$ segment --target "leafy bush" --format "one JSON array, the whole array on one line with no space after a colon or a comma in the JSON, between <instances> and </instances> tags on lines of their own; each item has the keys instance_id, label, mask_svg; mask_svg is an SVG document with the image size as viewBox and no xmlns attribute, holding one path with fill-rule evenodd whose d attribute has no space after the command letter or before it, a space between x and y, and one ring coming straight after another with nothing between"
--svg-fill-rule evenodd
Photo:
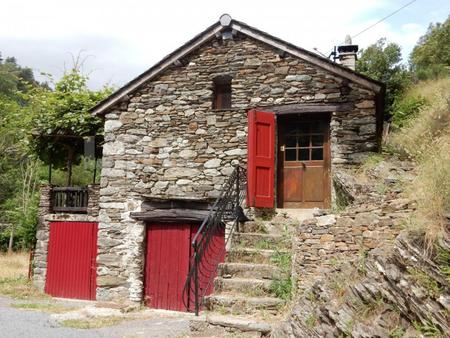
<instances>
[{"instance_id":1,"label":"leafy bush","mask_svg":"<svg viewBox=\"0 0 450 338\"><path fill-rule=\"evenodd\" d=\"M422 96L406 95L400 99L395 101L393 106L392 113L392 120L394 127L399 128L403 126L406 121L417 116L421 108L425 106L427 103L426 99Z\"/></svg>"}]
</instances>

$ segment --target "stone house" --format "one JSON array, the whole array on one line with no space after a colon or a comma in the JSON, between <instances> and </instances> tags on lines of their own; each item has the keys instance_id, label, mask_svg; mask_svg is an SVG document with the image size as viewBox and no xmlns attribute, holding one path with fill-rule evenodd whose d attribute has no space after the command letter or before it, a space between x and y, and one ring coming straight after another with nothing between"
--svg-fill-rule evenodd
<instances>
[{"instance_id":1,"label":"stone house","mask_svg":"<svg viewBox=\"0 0 450 338\"><path fill-rule=\"evenodd\" d=\"M155 296L154 284L163 283L159 278L174 280L166 300L154 307L184 309L179 301L181 288L186 279L192 253L191 242L213 202L223 195L223 188L238 164L247 171L246 206L258 208L330 208L334 202L333 176L341 169L358 164L366 154L379 150L382 127L384 85L354 71L357 45L340 46L340 65L224 15L218 21L92 108L92 113L104 118L105 131L100 186L89 187L89 213L55 212L52 186L43 190L35 262L35 284L52 294L69 297L139 302ZM79 248L73 248L72 255L80 250L86 254L84 266L72 270L53 256L62 257L57 241L76 242L83 224L86 228ZM61 277L61 270L66 277L72 274L80 281L73 287ZM55 230L65 223L77 226L76 230ZM82 291L65 292L69 288L86 288Z\"/></svg>"}]
</instances>

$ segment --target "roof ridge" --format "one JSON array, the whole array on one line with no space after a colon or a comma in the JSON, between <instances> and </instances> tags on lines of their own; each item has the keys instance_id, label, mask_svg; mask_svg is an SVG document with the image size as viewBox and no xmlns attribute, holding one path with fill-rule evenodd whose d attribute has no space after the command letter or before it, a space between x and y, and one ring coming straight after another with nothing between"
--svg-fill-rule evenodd
<instances>
[{"instance_id":1,"label":"roof ridge","mask_svg":"<svg viewBox=\"0 0 450 338\"><path fill-rule=\"evenodd\" d=\"M384 84L359 73L310 51L283 40L237 20L231 18L228 14L223 14L219 20L204 30L163 58L157 63L135 78L130 81L94 106L89 110L94 114L99 114L104 113L109 108L120 101L129 94L138 89L142 85L168 68L176 61L188 55L195 50L224 30L231 28L245 35L271 46L282 50L290 54L336 74L346 78L363 86L378 92L384 88Z\"/></svg>"}]
</instances>

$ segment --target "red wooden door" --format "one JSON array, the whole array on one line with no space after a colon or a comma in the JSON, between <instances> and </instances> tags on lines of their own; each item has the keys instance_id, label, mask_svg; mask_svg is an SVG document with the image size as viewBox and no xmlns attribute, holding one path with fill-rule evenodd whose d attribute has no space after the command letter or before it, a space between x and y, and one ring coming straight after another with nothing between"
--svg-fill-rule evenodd
<instances>
[{"instance_id":1,"label":"red wooden door","mask_svg":"<svg viewBox=\"0 0 450 338\"><path fill-rule=\"evenodd\" d=\"M91 222L51 222L50 227L50 232L47 263L47 271L45 292L53 296L68 298L95 300L96 296L96 265L98 224Z\"/></svg>"},{"instance_id":2,"label":"red wooden door","mask_svg":"<svg viewBox=\"0 0 450 338\"><path fill-rule=\"evenodd\" d=\"M247 202L248 206L259 207L274 207L274 186L275 164L275 118L274 113L251 110L248 114L248 167L247 169L248 181Z\"/></svg>"},{"instance_id":3,"label":"red wooden door","mask_svg":"<svg viewBox=\"0 0 450 338\"><path fill-rule=\"evenodd\" d=\"M147 306L155 308L182 311L186 311L182 297L183 289L189 268L191 228L191 224L152 224L147 227L147 247L145 277L145 294Z\"/></svg>"},{"instance_id":4,"label":"red wooden door","mask_svg":"<svg viewBox=\"0 0 450 338\"><path fill-rule=\"evenodd\" d=\"M150 224L147 228L147 244L145 274L145 293L146 303L149 307L179 311L187 311L183 299L183 291L189 269L190 259L193 253L191 243L198 229L199 225L183 224ZM206 295L210 294L214 287L213 279L216 277L218 264L224 261L225 255L224 229L220 229L213 235L199 266L199 292ZM191 310L193 307L193 288L192 286L188 305Z\"/></svg>"}]
</instances>

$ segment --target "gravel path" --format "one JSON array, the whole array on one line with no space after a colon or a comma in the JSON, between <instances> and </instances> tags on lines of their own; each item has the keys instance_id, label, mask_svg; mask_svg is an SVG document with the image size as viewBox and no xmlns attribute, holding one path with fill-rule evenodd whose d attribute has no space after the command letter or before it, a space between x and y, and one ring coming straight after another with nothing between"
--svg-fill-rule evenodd
<instances>
[{"instance_id":1,"label":"gravel path","mask_svg":"<svg viewBox=\"0 0 450 338\"><path fill-rule=\"evenodd\" d=\"M51 319L51 314L32 310L17 309L10 306L11 303L35 303L35 301L15 301L4 297L0 297L0 337L43 338L78 337L76 338L107 337L181 337L189 331L189 319L186 315L174 316L166 316L156 313L144 320L133 320L125 321L115 326L105 327L97 329L78 329L63 327L59 326L55 321ZM83 303L77 303L61 301L56 303L65 306L76 306Z\"/></svg>"}]
</instances>

